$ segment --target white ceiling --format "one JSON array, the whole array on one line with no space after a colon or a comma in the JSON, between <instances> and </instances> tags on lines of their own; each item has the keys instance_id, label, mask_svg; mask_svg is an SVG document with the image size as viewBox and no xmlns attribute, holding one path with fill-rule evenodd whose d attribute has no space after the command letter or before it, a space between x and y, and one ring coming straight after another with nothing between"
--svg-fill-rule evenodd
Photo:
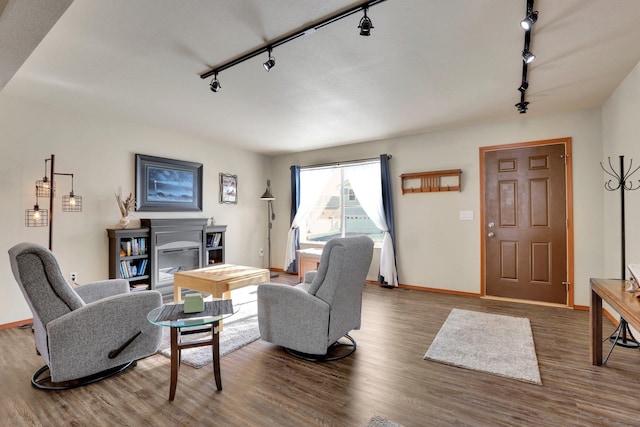
<instances>
[{"instance_id":1,"label":"white ceiling","mask_svg":"<svg viewBox=\"0 0 640 427\"><path fill-rule=\"evenodd\" d=\"M361 12L275 49L276 67L267 73L261 66L267 56L254 58L219 74L223 90L212 94L208 82L198 76L205 71L308 24L362 2L345 0L188 0L75 0L35 49L23 46L29 58L7 61L3 51L0 69L18 69L2 90L3 95L30 99L103 117L112 116L234 145L269 155L347 144L470 124L519 118L517 108L522 69L523 32L518 24L526 10L526 0L389 0L368 10L374 26L370 38L357 35ZM640 60L640 0L535 0L539 18L533 29L531 49L538 57L529 67L528 117L599 107ZM9 0L0 17L0 47L20 43L19 33L32 34L34 14L19 9L41 3L39 16L49 11L44 5L67 3L71 0ZM51 7L51 24L55 23L61 8Z\"/></svg>"}]
</instances>

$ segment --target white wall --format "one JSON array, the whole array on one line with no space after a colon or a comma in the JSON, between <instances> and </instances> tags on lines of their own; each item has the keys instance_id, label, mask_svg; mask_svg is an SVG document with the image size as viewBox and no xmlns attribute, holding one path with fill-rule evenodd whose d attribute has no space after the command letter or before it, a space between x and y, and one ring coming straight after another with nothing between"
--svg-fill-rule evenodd
<instances>
[{"instance_id":1,"label":"white wall","mask_svg":"<svg viewBox=\"0 0 640 427\"><path fill-rule=\"evenodd\" d=\"M392 154L391 166L394 179L399 279L404 284L475 293L480 292L479 147L565 137L573 137L573 190L575 245L575 305L589 306L589 277L619 277L619 194L604 191L605 174L599 169L599 162L622 154L640 166L640 151L635 127L640 111L640 65L636 67L602 108L541 118L525 116L512 121L456 129L268 158L224 145L224 141L213 142L151 128L70 112L0 96L0 179L2 231L0 241L5 250L20 241L34 241L46 245L47 229L24 228L24 210L34 205L33 182L43 175L44 158L56 153L58 171L76 173L76 192L84 196L85 210L82 214L62 214L57 199L54 238L54 249L65 273L77 270L81 283L107 276L107 242L105 228L116 226L119 216L112 194L121 185L125 191L134 191L134 153L142 153L205 163L205 196L204 217L215 216L217 224L229 224L227 261L251 265L267 263L258 257L258 249L266 246L266 207L256 197L264 191L264 179L272 178L277 217L273 229L273 266L282 268L290 208L290 166L374 157L382 153ZM456 168L463 169L461 193L435 193L401 195L399 175L403 173ZM10 271L8 257L0 258L0 324L28 318L30 314ZM634 214L640 207L640 191L627 193L627 262L640 262L639 223ZM239 205L221 205L217 203L218 172L239 174ZM474 221L465 222L458 219L459 210L474 210ZM147 217L173 217L177 215L157 213ZM66 183L61 177L59 191L66 191ZM183 216L201 216L197 214L179 214Z\"/></svg>"},{"instance_id":2,"label":"white wall","mask_svg":"<svg viewBox=\"0 0 640 427\"><path fill-rule=\"evenodd\" d=\"M31 314L13 277L6 250L23 240L48 245L48 228L28 228L24 226L24 211L35 204L35 181L44 175L44 159L55 153L57 172L74 173L75 192L83 197L84 210L80 213L61 213L61 195L70 190L70 177L56 177L57 197L55 201L53 249L67 278L71 270L78 273L79 283L108 278L108 242L105 229L117 227L120 215L113 196L120 185L125 193L135 192L135 153L204 163L203 212L193 213L134 213L139 218L215 217L216 224L228 224L226 262L261 267L263 260L258 256L260 247L266 248L266 207L258 198L264 190L270 160L264 156L224 145L222 141L210 141L130 123L92 116L79 112L61 111L57 108L11 98L0 94L0 198L5 202L0 205L0 245L5 255L0 257L0 325L30 318ZM238 205L218 204L219 172L238 174ZM40 208L48 208L48 199L40 199Z\"/></svg>"},{"instance_id":3,"label":"white wall","mask_svg":"<svg viewBox=\"0 0 640 427\"><path fill-rule=\"evenodd\" d=\"M627 169L633 159L633 168L640 166L640 139L638 127L640 112L640 62L619 86L603 107L603 139L602 162L606 165L610 156L614 169L619 172L619 156L623 155ZM609 192L604 190L604 220L603 224L605 240L604 251L605 268L604 277L613 278L621 278L621 212L620 191ZM640 209L640 190L625 192L625 206L626 264L635 263L640 263L640 224L638 220ZM634 188L640 187L640 170L626 184L633 184ZM602 173L602 183L612 178Z\"/></svg>"},{"instance_id":4,"label":"white wall","mask_svg":"<svg viewBox=\"0 0 640 427\"><path fill-rule=\"evenodd\" d=\"M598 163L601 157L601 111L597 109L549 117L535 118L521 117L513 121L470 127L281 156L273 159L272 171L276 208L283 213L274 225L274 265L281 267L284 259L284 245L289 224L290 192L289 166L294 164L305 165L378 156L383 153L392 154L391 166L396 220L396 239L399 279L402 284L479 294L480 290L480 214L479 147L566 137L573 137L573 159L575 254L575 304L588 306L589 302L589 278L603 274L602 185ZM399 176L403 173L462 168L462 192L401 194ZM459 221L459 210L473 210L474 221Z\"/></svg>"}]
</instances>

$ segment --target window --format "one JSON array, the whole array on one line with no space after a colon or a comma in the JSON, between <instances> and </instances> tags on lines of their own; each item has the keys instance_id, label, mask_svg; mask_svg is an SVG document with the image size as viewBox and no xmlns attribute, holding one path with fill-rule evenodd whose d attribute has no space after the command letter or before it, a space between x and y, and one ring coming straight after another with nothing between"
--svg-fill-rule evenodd
<instances>
[{"instance_id":1,"label":"window","mask_svg":"<svg viewBox=\"0 0 640 427\"><path fill-rule=\"evenodd\" d=\"M359 168L358 164L354 165L336 166L331 168L330 175L315 204L300 229L300 240L304 242L325 242L335 237L342 237L358 235L366 235L370 237L376 242L382 242L383 232L377 228L363 209L354 192L345 173L347 168ZM301 188L304 189L306 180L326 179L327 168L310 168L301 170L300 174ZM379 172L376 176L373 172L370 180L380 180ZM301 197L305 197L303 193Z\"/></svg>"}]
</instances>

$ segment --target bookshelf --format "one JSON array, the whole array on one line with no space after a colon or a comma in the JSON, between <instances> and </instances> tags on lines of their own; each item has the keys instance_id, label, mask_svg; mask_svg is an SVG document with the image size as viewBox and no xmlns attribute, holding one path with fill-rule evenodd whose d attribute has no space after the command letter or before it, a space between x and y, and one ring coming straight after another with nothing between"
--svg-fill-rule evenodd
<instances>
[{"instance_id":1,"label":"bookshelf","mask_svg":"<svg viewBox=\"0 0 640 427\"><path fill-rule=\"evenodd\" d=\"M150 289L150 277L149 273L151 270L149 252L150 242L149 235L149 228L138 228L136 229L107 229L109 241L109 278L115 279L115 278L128 280L133 290Z\"/></svg>"},{"instance_id":2,"label":"bookshelf","mask_svg":"<svg viewBox=\"0 0 640 427\"><path fill-rule=\"evenodd\" d=\"M225 236L227 225L221 225L219 226L207 226L205 232L205 237L204 266L216 264L225 262Z\"/></svg>"}]
</instances>

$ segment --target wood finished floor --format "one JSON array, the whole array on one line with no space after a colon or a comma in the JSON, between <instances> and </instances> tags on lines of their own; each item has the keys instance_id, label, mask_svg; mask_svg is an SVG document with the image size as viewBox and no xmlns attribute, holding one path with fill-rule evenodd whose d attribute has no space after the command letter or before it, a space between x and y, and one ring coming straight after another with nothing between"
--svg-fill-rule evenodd
<instances>
[{"instance_id":1,"label":"wood finished floor","mask_svg":"<svg viewBox=\"0 0 640 427\"><path fill-rule=\"evenodd\" d=\"M198 369L183 365L180 370L175 402L168 402L170 361L161 355L155 355L138 362L136 367L116 377L85 387L68 391L46 392L31 388L30 376L43 363L33 350L33 338L30 330L15 328L0 330L0 425L18 426L362 426L375 414L407 426L640 426L640 351L616 348L606 367L593 367L589 361L589 321L587 312L450 295L367 286L363 293L363 329L352 332L359 349L349 358L334 363L316 364L295 359L276 346L259 340L221 359L223 391L216 391L211 365ZM543 385L535 385L427 361L421 359L452 308L457 308L530 318ZM605 337L614 326L605 318ZM292 282L286 276L273 281Z\"/></svg>"}]
</instances>

